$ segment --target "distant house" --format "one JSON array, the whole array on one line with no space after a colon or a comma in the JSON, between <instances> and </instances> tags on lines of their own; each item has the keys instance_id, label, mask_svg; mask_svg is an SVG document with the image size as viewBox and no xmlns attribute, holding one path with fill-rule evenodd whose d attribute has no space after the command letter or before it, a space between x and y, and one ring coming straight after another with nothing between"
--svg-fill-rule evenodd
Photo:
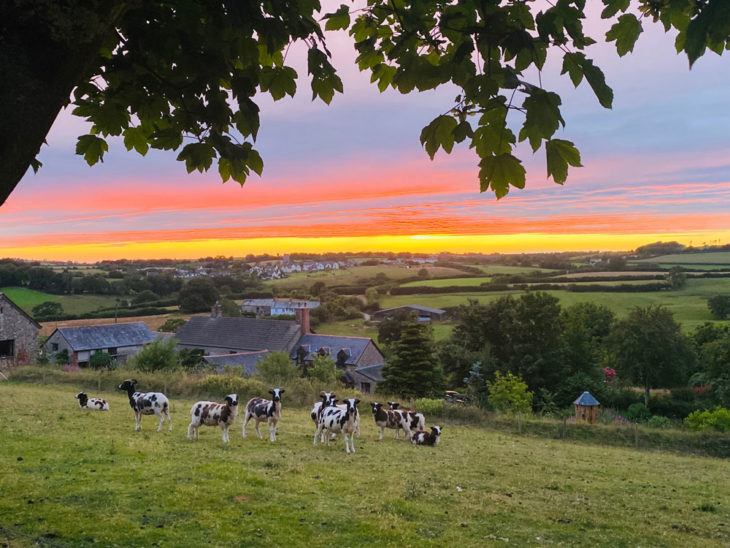
<instances>
[{"instance_id":1,"label":"distant house","mask_svg":"<svg viewBox=\"0 0 730 548\"><path fill-rule=\"evenodd\" d=\"M155 341L158 334L150 330L144 322L114 324L89 326L57 328L49 337L43 347L51 359L57 352L68 351L70 363L81 367L88 366L91 355L97 352L107 352L120 363L124 363L129 357L137 354L145 345Z\"/></svg>"},{"instance_id":2,"label":"distant house","mask_svg":"<svg viewBox=\"0 0 730 548\"><path fill-rule=\"evenodd\" d=\"M434 320L444 320L446 316L446 310L419 305L405 305L403 306L379 310L371 315L371 320L378 322L382 321L391 316L396 310L409 310L415 313L420 321L428 322Z\"/></svg>"},{"instance_id":3,"label":"distant house","mask_svg":"<svg viewBox=\"0 0 730 548\"><path fill-rule=\"evenodd\" d=\"M175 336L179 347L191 349L201 349L208 355L217 355L259 351L280 351L289 353L301 335L300 325L295 320L271 320L242 317L213 317L193 316L186 324L179 329Z\"/></svg>"},{"instance_id":4,"label":"distant house","mask_svg":"<svg viewBox=\"0 0 730 548\"><path fill-rule=\"evenodd\" d=\"M266 316L295 315L303 308L311 310L319 306L319 301L314 301L294 299L243 299L241 307L241 313L253 313L257 316Z\"/></svg>"},{"instance_id":5,"label":"distant house","mask_svg":"<svg viewBox=\"0 0 730 548\"><path fill-rule=\"evenodd\" d=\"M311 364L318 355L323 355L331 357L337 368L341 370L348 382L363 393L374 393L377 383L383 380L380 370L385 362L383 354L371 338L310 334L303 334L290 354L291 359L299 363Z\"/></svg>"},{"instance_id":6,"label":"distant house","mask_svg":"<svg viewBox=\"0 0 730 548\"><path fill-rule=\"evenodd\" d=\"M21 362L35 361L38 348L38 337L40 325L5 295L0 292L0 366L12 366Z\"/></svg>"}]
</instances>

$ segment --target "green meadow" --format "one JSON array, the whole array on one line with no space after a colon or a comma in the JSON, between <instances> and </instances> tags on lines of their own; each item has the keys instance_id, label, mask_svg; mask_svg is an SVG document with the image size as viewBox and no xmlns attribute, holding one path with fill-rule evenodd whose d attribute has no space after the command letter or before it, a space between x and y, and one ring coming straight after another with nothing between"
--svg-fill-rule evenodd
<instances>
[{"instance_id":1,"label":"green meadow","mask_svg":"<svg viewBox=\"0 0 730 548\"><path fill-rule=\"evenodd\" d=\"M443 422L442 442L436 447L418 447L393 439L391 430L380 442L367 405L361 402L361 437L355 441L356 453L347 455L341 437L328 446L312 447L313 425L306 409L288 408L285 393L283 415L276 443L256 439L251 422L247 438L242 440L240 416L231 431L231 444L222 444L220 430L202 427L198 442L185 439L192 399L172 399L173 432L156 432L156 420L144 416L141 433L136 431L125 393L93 393L110 401L111 412L80 412L71 388L2 382L0 388L2 474L0 478L0 545L69 547L90 546L361 546L527 546L546 545L719 547L730 545L730 464L727 460L629 448L589 445L563 440L522 436L479 426Z\"/></svg>"},{"instance_id":2,"label":"green meadow","mask_svg":"<svg viewBox=\"0 0 730 548\"><path fill-rule=\"evenodd\" d=\"M730 252L722 252L688 253L663 255L646 259L636 260L630 262L638 264L645 263L653 263L679 265L685 264L686 265L702 264L713 265L726 265L730 266Z\"/></svg>"},{"instance_id":3,"label":"green meadow","mask_svg":"<svg viewBox=\"0 0 730 548\"><path fill-rule=\"evenodd\" d=\"M56 295L42 292L31 289L18 287L8 287L4 288L0 288L0 291L6 295L17 305L30 315L34 307L44 302L50 301L60 303L63 307L64 312L68 314L82 314L94 311L103 308L114 307L116 300L114 296L100 295Z\"/></svg>"}]
</instances>

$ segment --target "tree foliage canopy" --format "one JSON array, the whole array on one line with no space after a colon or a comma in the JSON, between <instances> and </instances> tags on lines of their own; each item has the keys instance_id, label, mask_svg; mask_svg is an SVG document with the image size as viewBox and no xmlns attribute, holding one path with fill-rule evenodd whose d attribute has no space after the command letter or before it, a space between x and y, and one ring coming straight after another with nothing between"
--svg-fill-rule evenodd
<instances>
[{"instance_id":1,"label":"tree foliage canopy","mask_svg":"<svg viewBox=\"0 0 730 548\"><path fill-rule=\"evenodd\" d=\"M541 86L540 74L551 51L562 57L562 71L576 87L585 81L603 107L611 108L614 94L587 49L597 41L585 33L585 0L559 0L538 8L532 0L460 0L453 2L422 0L367 0L364 9L352 9L346 4L322 16L319 0L260 2L166 0L157 2L96 0L40 1L14 0L0 4L0 34L3 44L0 71L6 78L0 94L0 205L30 167L40 168L36 156L58 112L72 100L74 114L93 123L89 134L80 136L75 150L91 165L103 160L109 137L122 137L125 147L144 156L150 148L173 151L189 172L216 168L222 180L243 183L251 173L261 174L264 162L254 147L260 123L256 94L265 93L277 100L297 93L299 75L286 58L292 42L305 43L311 96L328 103L343 89L325 42L325 31L346 30L355 45L359 69L367 72L381 91L391 87L402 93L429 90L448 84L458 89L455 99L421 131L420 141L431 158L440 149L450 154L455 144L465 142L478 157L480 189L503 197L511 187L524 188L526 171L514 150L519 142L528 142L533 151L544 149L548 174L557 184L566 181L569 168L581 166L580 152L571 141L554 137L564 123L559 95ZM678 32L676 46L693 64L708 48L719 54L730 45L730 5L724 0L603 0L602 18L613 24L602 39L613 44L621 57L632 50L648 19Z\"/></svg>"}]
</instances>

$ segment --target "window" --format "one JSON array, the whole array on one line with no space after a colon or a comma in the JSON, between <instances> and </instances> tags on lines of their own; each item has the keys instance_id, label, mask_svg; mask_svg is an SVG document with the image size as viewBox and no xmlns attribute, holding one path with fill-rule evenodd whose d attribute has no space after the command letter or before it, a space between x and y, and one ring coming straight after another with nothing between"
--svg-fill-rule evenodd
<instances>
[{"instance_id":1,"label":"window","mask_svg":"<svg viewBox=\"0 0 730 548\"><path fill-rule=\"evenodd\" d=\"M14 357L14 339L9 339L7 340L0 340L0 357Z\"/></svg>"},{"instance_id":2,"label":"window","mask_svg":"<svg viewBox=\"0 0 730 548\"><path fill-rule=\"evenodd\" d=\"M362 382L361 385L361 392L365 394L369 394L371 389L371 387L370 383Z\"/></svg>"},{"instance_id":3,"label":"window","mask_svg":"<svg viewBox=\"0 0 730 548\"><path fill-rule=\"evenodd\" d=\"M112 348L108 348L107 351L110 356L115 357L117 356L118 349L115 347L110 347Z\"/></svg>"},{"instance_id":4,"label":"window","mask_svg":"<svg viewBox=\"0 0 730 548\"><path fill-rule=\"evenodd\" d=\"M57 352L59 349L59 344L57 343L52 343L51 345L51 349L53 352Z\"/></svg>"}]
</instances>

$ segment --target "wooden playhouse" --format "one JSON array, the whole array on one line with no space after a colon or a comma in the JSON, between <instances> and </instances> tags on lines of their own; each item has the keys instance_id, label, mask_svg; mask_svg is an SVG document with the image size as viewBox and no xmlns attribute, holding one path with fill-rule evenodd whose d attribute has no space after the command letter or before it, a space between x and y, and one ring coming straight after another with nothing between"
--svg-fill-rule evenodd
<instances>
[{"instance_id":1,"label":"wooden playhouse","mask_svg":"<svg viewBox=\"0 0 730 548\"><path fill-rule=\"evenodd\" d=\"M574 401L575 415L576 421L580 420L585 421L591 424L598 422L598 416L600 404L588 391L586 391Z\"/></svg>"}]
</instances>

